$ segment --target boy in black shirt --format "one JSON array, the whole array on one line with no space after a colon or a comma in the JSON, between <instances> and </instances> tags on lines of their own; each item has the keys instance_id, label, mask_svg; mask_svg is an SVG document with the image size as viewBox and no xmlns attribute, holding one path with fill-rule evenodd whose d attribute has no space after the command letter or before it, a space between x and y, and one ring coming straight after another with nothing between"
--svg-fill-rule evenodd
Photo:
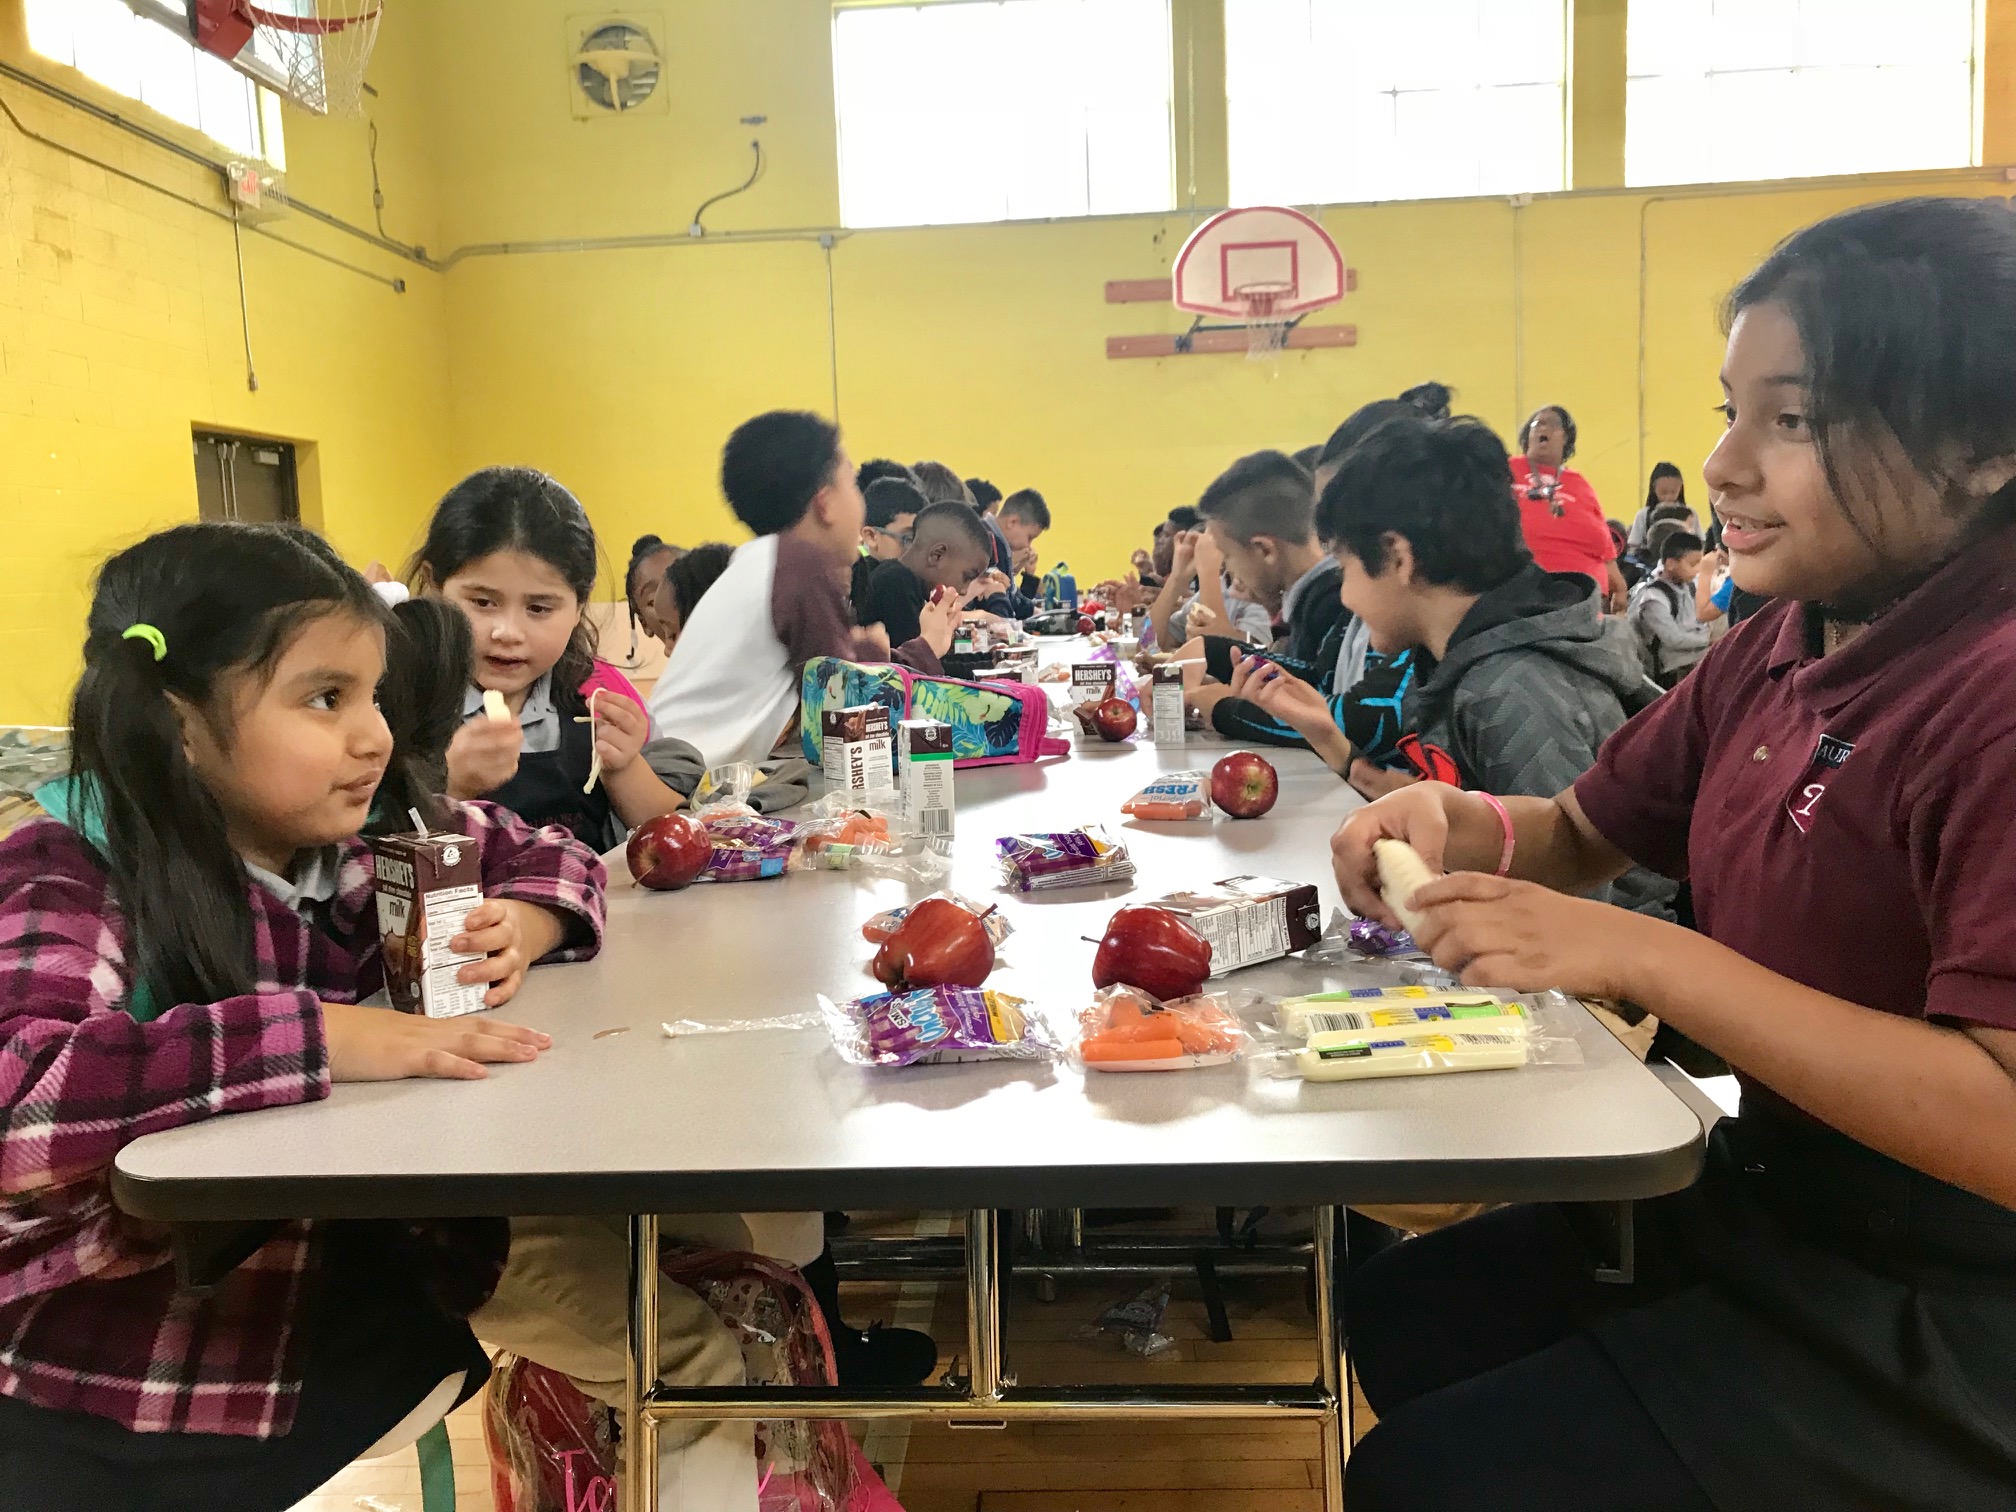
<instances>
[{"instance_id":1,"label":"boy in black shirt","mask_svg":"<svg viewBox=\"0 0 2016 1512\"><path fill-rule=\"evenodd\" d=\"M887 475L874 481L864 491L865 521L862 530L862 553L851 568L850 597L857 624L873 622L866 615L868 586L877 567L902 556L917 515L928 506L920 490L907 480Z\"/></svg>"},{"instance_id":2,"label":"boy in black shirt","mask_svg":"<svg viewBox=\"0 0 2016 1512\"><path fill-rule=\"evenodd\" d=\"M961 598L991 562L991 537L980 515L962 503L943 502L926 506L915 517L908 546L897 559L879 563L870 577L859 616L864 625L881 623L895 646L916 636L920 612L936 587L944 586Z\"/></svg>"}]
</instances>

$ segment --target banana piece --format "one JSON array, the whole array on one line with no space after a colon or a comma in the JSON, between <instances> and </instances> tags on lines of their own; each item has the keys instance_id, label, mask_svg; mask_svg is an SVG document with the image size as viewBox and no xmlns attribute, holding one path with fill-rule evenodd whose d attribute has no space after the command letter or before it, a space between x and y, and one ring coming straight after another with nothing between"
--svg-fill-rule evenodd
<instances>
[{"instance_id":1,"label":"banana piece","mask_svg":"<svg viewBox=\"0 0 2016 1512\"><path fill-rule=\"evenodd\" d=\"M1381 839L1374 842L1373 851L1379 874L1382 898L1411 935L1416 930L1423 917L1410 906L1412 898L1419 889L1435 879L1435 875L1410 844L1396 839Z\"/></svg>"},{"instance_id":2,"label":"banana piece","mask_svg":"<svg viewBox=\"0 0 2016 1512\"><path fill-rule=\"evenodd\" d=\"M486 717L495 721L509 721L511 717L508 706L500 691L493 689L484 691L483 706Z\"/></svg>"}]
</instances>

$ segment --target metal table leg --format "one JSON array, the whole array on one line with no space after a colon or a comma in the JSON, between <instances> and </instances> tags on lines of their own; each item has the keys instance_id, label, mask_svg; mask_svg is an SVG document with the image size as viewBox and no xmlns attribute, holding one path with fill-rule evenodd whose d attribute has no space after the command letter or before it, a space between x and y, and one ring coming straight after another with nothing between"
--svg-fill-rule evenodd
<instances>
[{"instance_id":1,"label":"metal table leg","mask_svg":"<svg viewBox=\"0 0 2016 1512\"><path fill-rule=\"evenodd\" d=\"M976 1407L998 1403L1002 1393L1000 1256L995 1212L988 1210L971 1210L966 1216L968 1356L971 1375L968 1391Z\"/></svg>"},{"instance_id":2,"label":"metal table leg","mask_svg":"<svg viewBox=\"0 0 2016 1512\"><path fill-rule=\"evenodd\" d=\"M624 1420L627 1467L625 1498L626 1512L657 1512L657 1423L645 1407L658 1381L659 1289L659 1220L657 1214L642 1214L630 1219L629 1307L626 1352L626 1411Z\"/></svg>"},{"instance_id":3,"label":"metal table leg","mask_svg":"<svg viewBox=\"0 0 2016 1512\"><path fill-rule=\"evenodd\" d=\"M1337 1242L1343 1219L1339 1209L1324 1207L1316 1209L1313 1245L1313 1265L1316 1300L1319 1386L1331 1406L1323 1421L1321 1433L1324 1512L1343 1512L1343 1467L1352 1447L1350 1381L1347 1348L1340 1326L1337 1286Z\"/></svg>"}]
</instances>

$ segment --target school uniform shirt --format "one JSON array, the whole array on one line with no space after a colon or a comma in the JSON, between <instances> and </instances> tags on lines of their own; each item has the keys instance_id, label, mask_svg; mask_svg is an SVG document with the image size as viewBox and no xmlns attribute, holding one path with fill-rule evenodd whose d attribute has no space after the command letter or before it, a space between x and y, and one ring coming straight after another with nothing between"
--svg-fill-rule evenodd
<instances>
[{"instance_id":1,"label":"school uniform shirt","mask_svg":"<svg viewBox=\"0 0 2016 1512\"><path fill-rule=\"evenodd\" d=\"M246 877L254 934L253 991L218 1003L177 1005L144 1023L127 1011L136 989L127 922L94 851L67 823L38 818L0 842L0 1277L0 1394L48 1410L87 1412L139 1433L202 1433L264 1438L287 1433L295 1417L304 1344L296 1323L322 1244L319 1224L290 1222L210 1292L179 1288L166 1229L121 1215L109 1196L110 1165L121 1147L139 1136L221 1114L318 1101L331 1087L320 1002L358 1003L384 985L370 847L349 840L288 880ZM500 807L472 802L456 806L456 824L480 848L484 894L542 905L576 922L575 941L551 959L587 959L600 948L606 875L596 855L559 830L534 831ZM504 1256L457 1249L451 1225L441 1259L488 1275L466 1304L479 1304Z\"/></svg>"},{"instance_id":2,"label":"school uniform shirt","mask_svg":"<svg viewBox=\"0 0 2016 1512\"><path fill-rule=\"evenodd\" d=\"M1646 578L1630 591L1628 619L1647 652L1654 676L1669 684L1698 663L1713 640L1709 628L1700 623L1694 585L1674 583L1661 572Z\"/></svg>"},{"instance_id":3,"label":"school uniform shirt","mask_svg":"<svg viewBox=\"0 0 2016 1512\"><path fill-rule=\"evenodd\" d=\"M1537 563L1547 572L1580 572L1607 592L1608 564L1617 558L1617 548L1593 488L1582 474L1566 467L1554 474L1552 498L1529 499L1535 480L1530 461L1522 455L1510 458L1513 496L1519 507L1525 540Z\"/></svg>"},{"instance_id":4,"label":"school uniform shirt","mask_svg":"<svg viewBox=\"0 0 2016 1512\"><path fill-rule=\"evenodd\" d=\"M882 654L851 618L840 569L811 544L791 535L759 536L737 549L724 573L695 607L650 698L649 710L659 731L693 744L709 766L738 761L761 762L771 753L798 704L801 672L808 661L824 656L879 660ZM925 641L898 642L890 659L933 676L943 675L942 663Z\"/></svg>"},{"instance_id":5,"label":"school uniform shirt","mask_svg":"<svg viewBox=\"0 0 2016 1512\"><path fill-rule=\"evenodd\" d=\"M898 559L880 563L870 579L861 621L864 626L882 624L893 646L917 638L921 627L921 611L928 602L932 588L912 569Z\"/></svg>"},{"instance_id":6,"label":"school uniform shirt","mask_svg":"<svg viewBox=\"0 0 2016 1512\"><path fill-rule=\"evenodd\" d=\"M1819 656L1819 626L1803 604L1776 602L1717 642L1694 673L1614 736L1574 791L1595 830L1637 862L1690 882L1700 932L1790 980L1879 1012L1946 1025L2016 1030L2016 827L2009 823L2016 748L2016 528L1974 543L1834 654ZM1807 1508L2009 1506L2016 1465L2016 1213L1902 1165L1831 1129L1737 1067L1742 1115L1716 1125L1706 1174L1688 1199L1682 1237L1708 1285L1603 1324L1597 1335L1717 1506Z\"/></svg>"}]
</instances>

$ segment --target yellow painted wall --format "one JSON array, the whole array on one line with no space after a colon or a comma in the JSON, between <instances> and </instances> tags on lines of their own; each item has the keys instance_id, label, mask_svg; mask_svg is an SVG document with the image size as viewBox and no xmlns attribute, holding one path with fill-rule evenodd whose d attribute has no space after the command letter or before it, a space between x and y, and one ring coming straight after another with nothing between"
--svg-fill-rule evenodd
<instances>
[{"instance_id":1,"label":"yellow painted wall","mask_svg":"<svg viewBox=\"0 0 2016 1512\"><path fill-rule=\"evenodd\" d=\"M55 716L68 679L85 570L111 543L195 510L185 438L192 419L316 441L327 528L357 557L402 555L418 539L428 502L461 470L505 460L546 466L583 496L618 571L633 535L740 539L714 480L721 441L748 414L783 404L837 408L856 455L938 456L1007 487L1035 484L1053 500L1059 524L1044 552L1092 573L1117 568L1157 519L1244 450L1317 442L1357 404L1433 376L1508 434L1533 404L1560 401L1577 413L1583 466L1614 514L1631 512L1649 463L1667 457L1695 472L1713 437L1718 297L1781 235L1840 206L1901 193L2007 190L1986 172L1654 195L1595 188L1620 172L1621 105L1619 27L1616 0L1578 6L1572 157L1577 191L1516 208L1499 199L1340 207L1322 212L1361 281L1334 319L1356 322L1360 345L1251 364L1235 356L1109 362L1106 335L1179 328L1167 307L1105 305L1105 280L1166 273L1193 214L840 234L829 256L815 238L838 219L828 0L662 0L631 7L657 16L668 49L664 110L577 122L568 108L568 24L578 0L407 0L388 7L374 78L391 234L454 260L435 275L305 223L283 232L410 282L404 297L255 237L246 242L263 391L244 393L227 227L73 168L0 124L0 504L24 555L23 585L0 606L0 719ZM361 125L289 119L295 191L359 221L371 220ZM1199 205L1223 193L1222 102L1212 104L1223 40L1210 0L1175 0L1179 98L1197 69ZM50 131L172 178L174 166L1 80L0 93ZM684 235L696 205L748 173L748 114L762 114L768 169L753 189L710 210L703 242ZM1992 0L1989 76L2002 77L2011 0ZM2015 137L2003 91L1989 89L1991 156ZM0 0L0 56L19 57L12 0ZM1188 195L1190 131L1183 117L1176 193ZM891 80L891 87L956 92L958 79ZM613 236L652 244L590 251L574 241Z\"/></svg>"},{"instance_id":2,"label":"yellow painted wall","mask_svg":"<svg viewBox=\"0 0 2016 1512\"><path fill-rule=\"evenodd\" d=\"M439 277L294 215L274 227L282 235L409 283L404 295L257 234L243 237L252 343L261 388L248 393L230 224L24 136L0 116L0 537L7 541L10 584L0 596L0 722L60 722L74 679L90 572L106 554L156 528L197 516L191 425L212 425L312 443L303 460L305 505L340 548L364 559L403 544L416 502L439 493L450 469L444 299ZM389 231L418 241L437 238L426 63L413 47L415 31L389 6L374 76ZM216 177L10 79L0 78L0 96L29 129L209 206L225 203ZM362 124L289 114L285 123L290 188L312 203L368 225L370 184ZM18 0L0 0L0 56L200 148L204 139L29 53Z\"/></svg>"},{"instance_id":3,"label":"yellow painted wall","mask_svg":"<svg viewBox=\"0 0 2016 1512\"><path fill-rule=\"evenodd\" d=\"M1460 404L1510 433L1530 406L1560 401L1578 416L1582 465L1614 514L1635 508L1649 463L1669 456L1692 474L1712 441L1719 295L1783 234L1844 204L1910 192L1989 192L1988 174L1935 175L1728 194L1587 192L1541 198L1521 210L1491 199L1333 208L1322 214L1361 279L1335 316L1359 325L1357 348L1288 354L1276 365L1223 356L1115 362L1102 354L1107 334L1178 329L1166 307L1105 305L1104 281L1164 273L1194 220L1189 214L987 226L882 230L842 236L830 256L837 359L829 353L826 255L810 240L689 245L680 235L700 199L741 179L749 161L743 114L765 113L769 168L755 189L709 213L715 231L830 226L837 219L827 0L693 0L664 8L670 111L577 123L567 115L562 45L573 0L436 0L430 21L468 63L443 81L443 221L452 242L672 233L671 247L472 258L448 274L457 463L522 460L551 468L585 499L617 563L634 534L740 539L713 482L719 445L734 423L765 406L831 407L836 367L840 415L855 455L938 456L1005 486L1041 486L1060 522L1044 552L1093 571L1115 568L1169 506L1188 501L1238 453L1319 442L1356 404L1432 376L1456 386ZM1578 5L1573 160L1577 184L1615 184L1622 175L1622 0ZM1222 46L1194 0L1177 9L1179 95L1192 33L1208 75ZM1646 233L1645 444L1638 437L1640 224ZM1200 192L1222 168L1222 152L1199 147ZM958 80L890 80L892 88L956 89Z\"/></svg>"}]
</instances>

